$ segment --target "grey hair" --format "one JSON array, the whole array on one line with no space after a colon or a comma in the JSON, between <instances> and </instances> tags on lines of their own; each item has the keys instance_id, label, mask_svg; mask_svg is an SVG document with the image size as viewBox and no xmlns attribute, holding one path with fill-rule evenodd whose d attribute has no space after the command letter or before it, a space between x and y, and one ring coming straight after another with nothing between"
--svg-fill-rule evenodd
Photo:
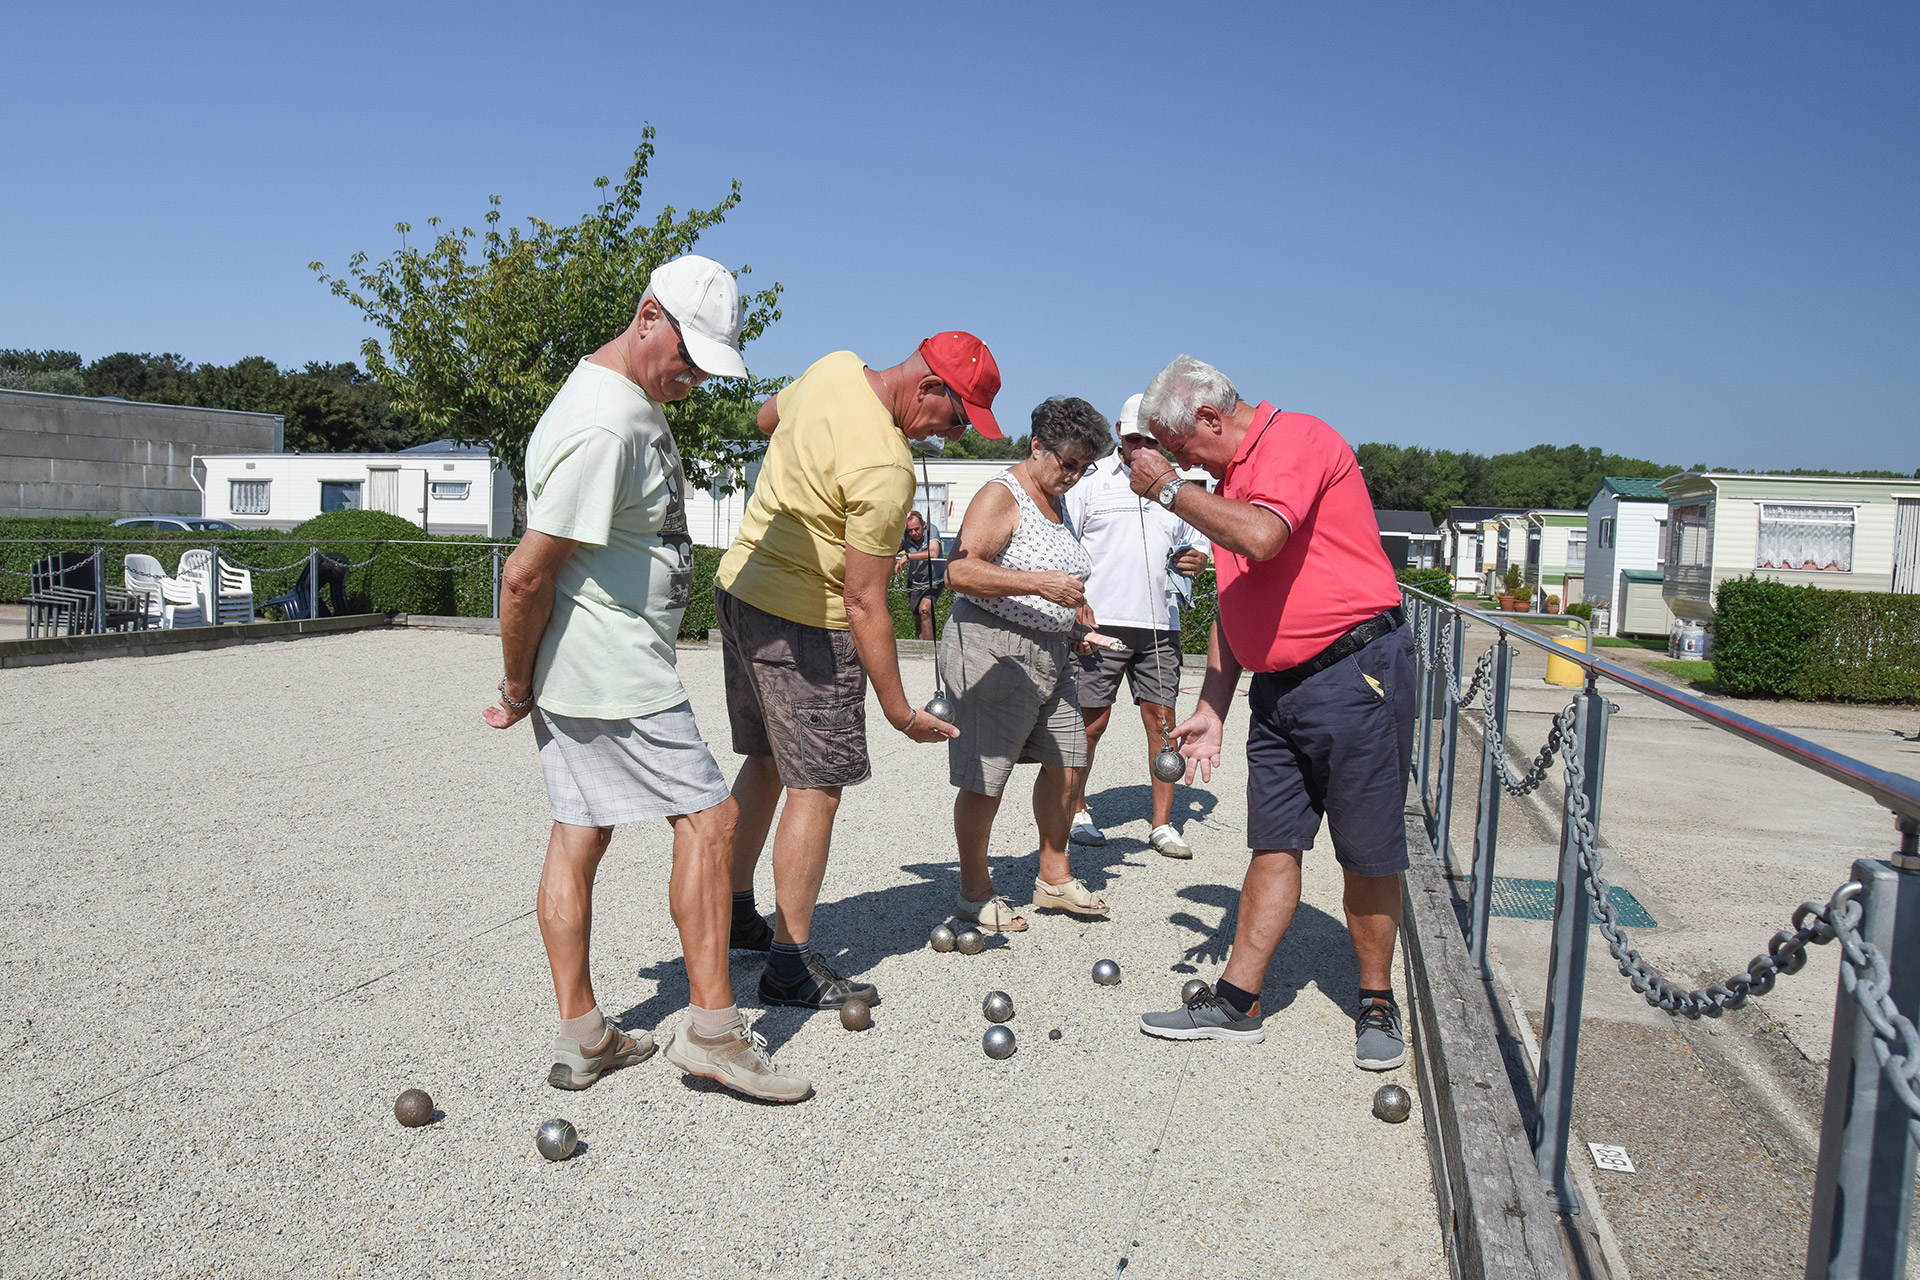
<instances>
[{"instance_id":1,"label":"grey hair","mask_svg":"<svg viewBox=\"0 0 1920 1280\"><path fill-rule=\"evenodd\" d=\"M1198 409L1203 405L1211 406L1223 416L1231 413L1240 405L1240 398L1232 382L1218 368L1184 354L1176 357L1148 383L1138 414L1139 422L1150 427L1156 423L1176 438L1191 434L1196 426Z\"/></svg>"},{"instance_id":2,"label":"grey hair","mask_svg":"<svg viewBox=\"0 0 1920 1280\"><path fill-rule=\"evenodd\" d=\"M1103 457L1114 448L1112 428L1102 413L1087 401L1077 397L1053 397L1042 402L1033 410L1031 420L1033 445L1054 453L1069 451L1089 462Z\"/></svg>"},{"instance_id":3,"label":"grey hair","mask_svg":"<svg viewBox=\"0 0 1920 1280\"><path fill-rule=\"evenodd\" d=\"M645 302L651 299L657 301L651 282L648 283L636 305L634 316L637 321Z\"/></svg>"}]
</instances>

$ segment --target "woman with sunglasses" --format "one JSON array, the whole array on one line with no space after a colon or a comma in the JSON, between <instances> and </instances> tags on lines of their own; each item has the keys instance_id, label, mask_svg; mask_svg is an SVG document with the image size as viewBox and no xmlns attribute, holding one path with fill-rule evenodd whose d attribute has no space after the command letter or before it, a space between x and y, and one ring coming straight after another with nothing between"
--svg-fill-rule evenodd
<instances>
[{"instance_id":1,"label":"woman with sunglasses","mask_svg":"<svg viewBox=\"0 0 1920 1280\"><path fill-rule=\"evenodd\" d=\"M947 585L956 593L939 654L941 682L954 701L959 737L948 740L950 781L956 786L955 823L962 878L955 906L960 915L992 931L1023 931L1029 923L993 885L987 847L1002 795L1016 763L1040 764L1032 795L1041 848L1032 905L1087 916L1104 916L1108 906L1072 874L1067 858L1072 798L1089 756L1070 649L1084 650L1093 621L1085 604L1084 585L1092 564L1066 517L1062 498L1091 464L1114 446L1105 416L1082 398L1054 398L1033 410L1030 455L986 484L970 503L947 569Z\"/></svg>"}]
</instances>

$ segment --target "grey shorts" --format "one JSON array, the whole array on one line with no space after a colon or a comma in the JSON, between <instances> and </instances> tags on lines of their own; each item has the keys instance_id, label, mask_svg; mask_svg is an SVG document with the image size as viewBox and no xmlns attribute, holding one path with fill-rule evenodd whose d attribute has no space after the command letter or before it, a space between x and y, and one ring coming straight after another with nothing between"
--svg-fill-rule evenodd
<instances>
[{"instance_id":1,"label":"grey shorts","mask_svg":"<svg viewBox=\"0 0 1920 1280\"><path fill-rule=\"evenodd\" d=\"M1101 632L1127 643L1129 652L1118 653L1102 650L1076 657L1080 706L1087 709L1110 707L1116 700L1121 679L1125 675L1134 701L1169 707L1177 706L1181 671L1181 638L1178 632L1162 631L1157 634L1149 628L1101 627Z\"/></svg>"},{"instance_id":2,"label":"grey shorts","mask_svg":"<svg viewBox=\"0 0 1920 1280\"><path fill-rule=\"evenodd\" d=\"M1250 724L1247 745L1248 844L1254 850L1310 849L1324 816L1337 860L1351 873L1366 876L1389 876L1409 867L1404 812L1414 734L1416 669L1409 628L1402 626L1326 669L1295 683L1272 673L1256 673L1249 689Z\"/></svg>"},{"instance_id":3,"label":"grey shorts","mask_svg":"<svg viewBox=\"0 0 1920 1280\"><path fill-rule=\"evenodd\" d=\"M730 794L725 778L700 733L689 703L684 702L672 708L623 721L557 715L537 708L532 722L554 821L576 826L607 827L640 820L701 812L722 803Z\"/></svg>"},{"instance_id":4,"label":"grey shorts","mask_svg":"<svg viewBox=\"0 0 1920 1280\"><path fill-rule=\"evenodd\" d=\"M1067 633L1042 633L1007 622L957 595L937 657L942 685L954 702L960 737L948 741L950 783L958 789L996 797L1002 793L1015 765L1023 762L1083 769L1088 763L1086 727L1080 711Z\"/></svg>"},{"instance_id":5,"label":"grey shorts","mask_svg":"<svg viewBox=\"0 0 1920 1280\"><path fill-rule=\"evenodd\" d=\"M715 607L723 639L724 678L734 752L772 757L784 786L800 788L840 787L864 782L871 774L865 731L866 678L849 632L806 625L780 618L716 588Z\"/></svg>"}]
</instances>

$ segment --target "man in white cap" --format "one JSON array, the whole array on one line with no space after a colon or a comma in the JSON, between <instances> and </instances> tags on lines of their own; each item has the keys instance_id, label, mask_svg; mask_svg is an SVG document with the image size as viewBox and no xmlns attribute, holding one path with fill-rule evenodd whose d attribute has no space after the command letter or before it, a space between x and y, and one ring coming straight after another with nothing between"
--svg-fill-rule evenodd
<instances>
[{"instance_id":1,"label":"man in white cap","mask_svg":"<svg viewBox=\"0 0 1920 1280\"><path fill-rule=\"evenodd\" d=\"M740 351L741 305L736 282L720 263L689 254L655 268L629 327L574 368L533 432L526 454L528 529L503 572L501 631L505 675L485 720L501 730L531 715L554 820L538 891L538 915L559 1005L560 1026L548 1080L557 1089L585 1089L607 1072L645 1060L656 1048L647 1029L629 1034L603 1017L591 983L589 959L593 879L617 823L665 818L674 833L668 904L683 946L691 1000L687 1018L665 1049L675 1065L758 1099L798 1102L812 1091L809 1079L776 1067L735 1006L729 976L730 860L737 810L724 777L700 733L676 670L675 638L689 597L692 562L681 457L660 405L685 399L704 378L746 376Z\"/></svg>"},{"instance_id":2,"label":"man in white cap","mask_svg":"<svg viewBox=\"0 0 1920 1280\"><path fill-rule=\"evenodd\" d=\"M1088 737L1088 769L1081 772L1080 792L1074 799L1071 840L1085 845L1104 846L1106 837L1089 813L1084 794L1098 742L1108 727L1123 675L1146 727L1148 763L1175 722L1181 671L1181 634L1176 593L1208 564L1208 540L1179 517L1138 497L1129 486L1133 458L1138 451L1158 448L1136 415L1143 396L1136 394L1126 401L1117 425L1118 452L1094 464L1065 497L1068 519L1093 561L1085 596L1102 632L1124 642L1125 651L1097 650L1079 658L1078 691ZM1175 785L1151 777L1152 797L1151 847L1166 857L1189 859L1193 853L1171 822Z\"/></svg>"}]
</instances>

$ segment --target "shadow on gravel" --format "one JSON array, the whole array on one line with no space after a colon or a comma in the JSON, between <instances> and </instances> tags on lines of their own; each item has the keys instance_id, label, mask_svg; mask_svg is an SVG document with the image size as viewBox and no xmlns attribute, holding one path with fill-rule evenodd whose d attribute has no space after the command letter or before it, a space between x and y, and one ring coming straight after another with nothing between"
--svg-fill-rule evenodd
<instances>
[{"instance_id":1,"label":"shadow on gravel","mask_svg":"<svg viewBox=\"0 0 1920 1280\"><path fill-rule=\"evenodd\" d=\"M1151 785L1141 784L1109 787L1097 793L1090 792L1086 798L1089 811L1100 826L1120 825L1133 820L1150 818L1152 811ZM1211 792L1176 783L1170 816L1175 827L1183 829L1187 821L1207 821L1216 806L1218 798Z\"/></svg>"},{"instance_id":2,"label":"shadow on gravel","mask_svg":"<svg viewBox=\"0 0 1920 1280\"><path fill-rule=\"evenodd\" d=\"M1276 953L1260 998L1263 1011L1270 1014L1289 1007L1301 991L1312 986L1342 1011L1351 1010L1358 996L1358 968L1344 923L1312 905L1302 901ZM1168 922L1201 936L1201 940L1188 948L1182 962L1173 966L1173 973L1196 973L1200 965L1223 966L1228 956L1238 922L1239 886L1196 885L1180 891L1179 897L1223 913L1219 927L1211 927L1189 912L1175 911Z\"/></svg>"}]
</instances>

